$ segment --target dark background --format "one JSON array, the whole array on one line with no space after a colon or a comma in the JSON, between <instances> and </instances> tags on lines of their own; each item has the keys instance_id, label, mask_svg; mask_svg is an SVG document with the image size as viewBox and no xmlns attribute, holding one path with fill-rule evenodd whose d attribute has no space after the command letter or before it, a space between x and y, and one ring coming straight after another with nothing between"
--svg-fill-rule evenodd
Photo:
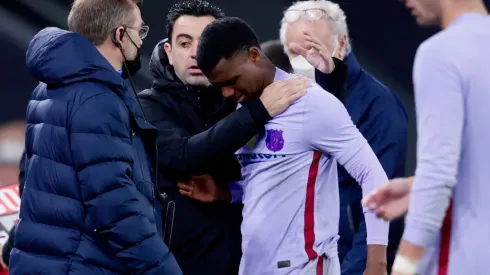
<instances>
[{"instance_id":1,"label":"dark background","mask_svg":"<svg viewBox=\"0 0 490 275\"><path fill-rule=\"evenodd\" d=\"M409 137L409 154L407 162L408 174L413 173L415 154L415 123L411 77L413 61L417 46L425 39L437 31L437 29L420 29L402 3L396 0L336 0L346 14L354 52L365 69L394 90L404 103L408 113L410 122ZM0 93L0 124L12 120L25 118L26 105L32 90L37 83L30 75L25 66L25 51L32 36L46 26L56 26L65 28L71 0L0 0L0 46L1 50ZM262 41L277 39L283 10L294 2L286 0L210 0L209 2L219 5L227 15L240 17L249 22L256 31ZM165 37L165 18L169 7L177 0L144 0L143 19L150 27L149 36L144 40L143 53L143 68L135 78L138 91L151 85L151 76L147 68L148 58L155 44ZM487 7L490 0L486 0Z\"/></svg>"}]
</instances>

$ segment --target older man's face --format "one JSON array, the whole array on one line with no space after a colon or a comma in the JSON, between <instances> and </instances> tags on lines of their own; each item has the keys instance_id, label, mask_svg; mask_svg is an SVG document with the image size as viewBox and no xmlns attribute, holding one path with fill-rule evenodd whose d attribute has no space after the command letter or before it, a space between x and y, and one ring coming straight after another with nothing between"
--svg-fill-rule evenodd
<instances>
[{"instance_id":1,"label":"older man's face","mask_svg":"<svg viewBox=\"0 0 490 275\"><path fill-rule=\"evenodd\" d=\"M301 19L294 22L288 23L286 31L286 45L288 49L288 53L290 57L294 56L289 49L291 43L296 43L305 48L309 48L307 43L305 39L304 32L307 31L319 40L328 47L329 51L333 52L336 46L336 39L338 39L333 33L331 27L325 19L321 19L312 21L312 20Z\"/></svg>"}]
</instances>

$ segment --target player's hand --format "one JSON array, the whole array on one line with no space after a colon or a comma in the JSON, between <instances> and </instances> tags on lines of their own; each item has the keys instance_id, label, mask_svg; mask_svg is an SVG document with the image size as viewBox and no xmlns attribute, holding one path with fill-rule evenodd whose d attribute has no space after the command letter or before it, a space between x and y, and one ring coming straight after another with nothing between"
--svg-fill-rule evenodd
<instances>
[{"instance_id":1,"label":"player's hand","mask_svg":"<svg viewBox=\"0 0 490 275\"><path fill-rule=\"evenodd\" d=\"M362 200L362 204L366 206L373 211L376 211L378 216L386 220L392 220L401 216L407 212L409 205L410 195L413 182L413 176L408 178L400 178L394 179L374 190Z\"/></svg>"},{"instance_id":2,"label":"player's hand","mask_svg":"<svg viewBox=\"0 0 490 275\"><path fill-rule=\"evenodd\" d=\"M289 46L290 51L295 54L303 56L310 64L320 71L325 74L329 74L335 69L335 64L332 58L332 49L328 49L326 45L322 43L307 31L304 31L303 33L307 42L305 46L306 48L301 46L297 43L291 43Z\"/></svg>"},{"instance_id":3,"label":"player's hand","mask_svg":"<svg viewBox=\"0 0 490 275\"><path fill-rule=\"evenodd\" d=\"M306 78L302 77L296 77L285 80L276 81L271 84L265 88L260 97L260 99L271 117L273 117L281 113L295 101L306 93L307 88L311 85L310 81Z\"/></svg>"},{"instance_id":4,"label":"player's hand","mask_svg":"<svg viewBox=\"0 0 490 275\"><path fill-rule=\"evenodd\" d=\"M214 180L209 174L206 174L201 176L193 176L189 181L185 182L178 182L179 191L181 194L200 201L205 202L211 202L221 200L231 200L231 194L229 190L220 188Z\"/></svg>"}]
</instances>

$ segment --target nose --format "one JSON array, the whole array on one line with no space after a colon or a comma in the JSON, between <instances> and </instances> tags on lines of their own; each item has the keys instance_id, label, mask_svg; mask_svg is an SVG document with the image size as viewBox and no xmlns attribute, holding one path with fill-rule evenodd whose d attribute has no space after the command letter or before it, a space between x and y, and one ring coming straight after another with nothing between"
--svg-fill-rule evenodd
<instances>
[{"instance_id":1,"label":"nose","mask_svg":"<svg viewBox=\"0 0 490 275\"><path fill-rule=\"evenodd\" d=\"M198 43L192 43L191 50L191 56L192 58L196 58L197 54Z\"/></svg>"},{"instance_id":2,"label":"nose","mask_svg":"<svg viewBox=\"0 0 490 275\"><path fill-rule=\"evenodd\" d=\"M223 97L227 98L231 97L235 95L235 92L233 88L229 87L223 87L222 89L222 93Z\"/></svg>"}]
</instances>

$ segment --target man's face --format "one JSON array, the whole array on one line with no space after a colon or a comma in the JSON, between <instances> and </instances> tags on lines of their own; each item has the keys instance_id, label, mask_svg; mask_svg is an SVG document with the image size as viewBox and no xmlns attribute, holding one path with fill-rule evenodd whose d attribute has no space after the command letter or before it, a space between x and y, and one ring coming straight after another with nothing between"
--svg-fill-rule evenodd
<instances>
[{"instance_id":1,"label":"man's face","mask_svg":"<svg viewBox=\"0 0 490 275\"><path fill-rule=\"evenodd\" d=\"M137 55L138 48L141 48L143 42L139 35L140 31L144 24L141 16L141 12L139 8L135 7L132 11L132 17L135 19L131 25L127 26L125 34L123 38L123 50L125 55L128 60L134 60Z\"/></svg>"},{"instance_id":2,"label":"man's face","mask_svg":"<svg viewBox=\"0 0 490 275\"><path fill-rule=\"evenodd\" d=\"M223 96L227 98L234 97L237 103L241 103L261 94L264 81L264 74L258 65L258 62L261 56L260 50L256 48L251 48L250 50L241 52L229 59L221 59L212 71L209 73L208 78L213 86L221 87Z\"/></svg>"},{"instance_id":3,"label":"man's face","mask_svg":"<svg viewBox=\"0 0 490 275\"><path fill-rule=\"evenodd\" d=\"M196 58L198 45L203 31L207 25L215 20L215 18L211 16L204 16L198 17L185 15L180 17L175 21L171 38L171 44L167 42L164 46L167 54L169 58L169 62L173 67L176 74L181 80L185 84L196 86L208 86L210 83L206 77L197 66Z\"/></svg>"},{"instance_id":4,"label":"man's face","mask_svg":"<svg viewBox=\"0 0 490 275\"><path fill-rule=\"evenodd\" d=\"M441 16L441 0L404 0L406 7L411 11L411 15L415 17L418 24L423 26L427 26L436 25L440 24Z\"/></svg>"},{"instance_id":5,"label":"man's face","mask_svg":"<svg viewBox=\"0 0 490 275\"><path fill-rule=\"evenodd\" d=\"M338 38L334 34L331 28L326 20L322 18L318 20L313 20L301 19L294 22L288 23L286 31L286 45L288 49L290 59L295 56L289 49L289 45L292 43L296 43L305 48L309 49L308 43L305 39L304 31L306 31L313 35L329 49L331 55L334 51L339 52Z\"/></svg>"}]
</instances>

